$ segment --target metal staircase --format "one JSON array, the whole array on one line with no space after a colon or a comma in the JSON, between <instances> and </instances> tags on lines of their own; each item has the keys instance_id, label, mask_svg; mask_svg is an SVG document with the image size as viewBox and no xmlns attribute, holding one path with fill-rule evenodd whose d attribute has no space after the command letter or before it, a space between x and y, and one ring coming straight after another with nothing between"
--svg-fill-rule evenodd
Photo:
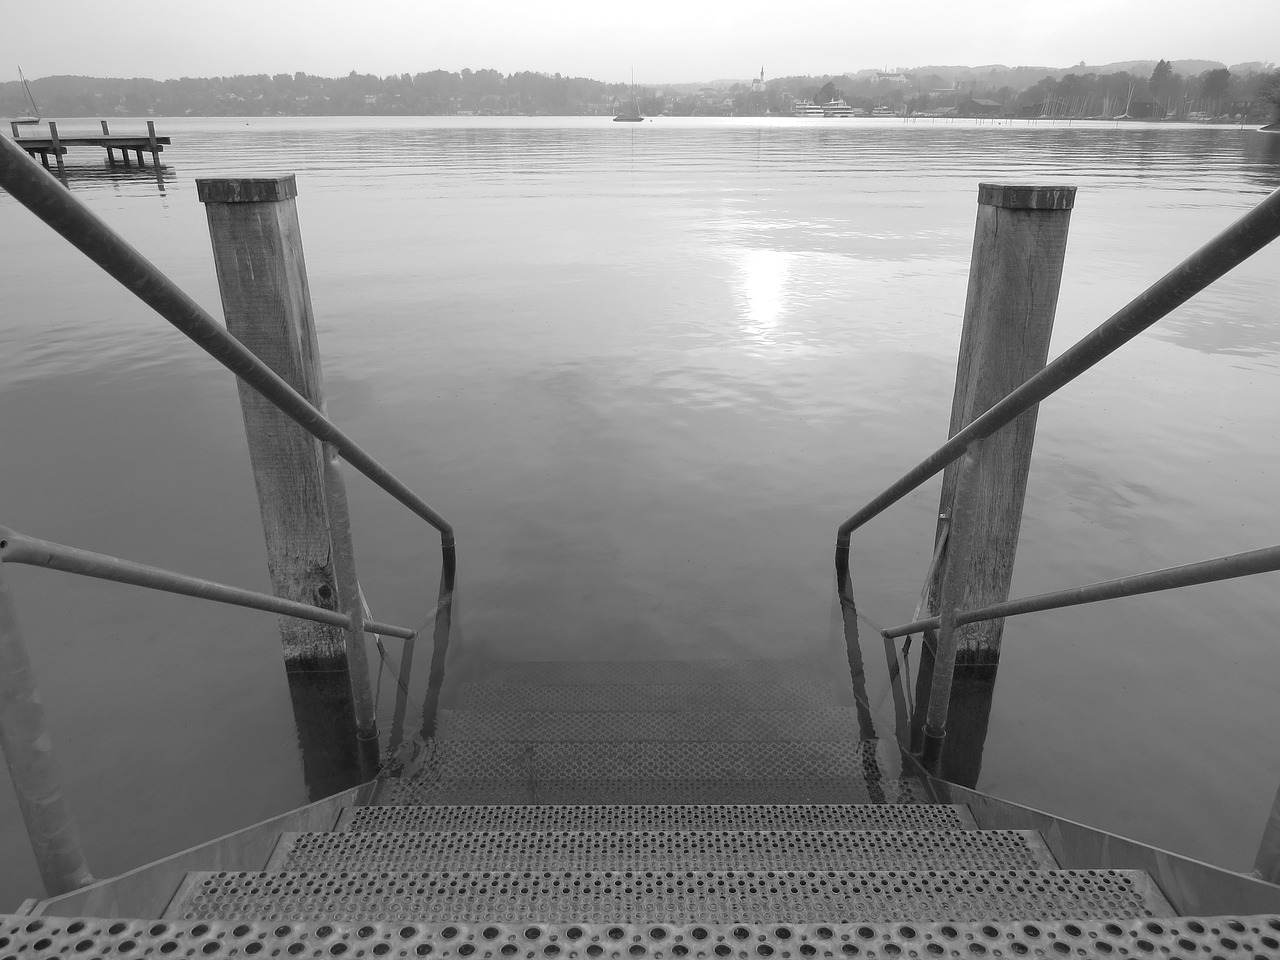
<instances>
[{"instance_id":1,"label":"metal staircase","mask_svg":"<svg viewBox=\"0 0 1280 960\"><path fill-rule=\"evenodd\" d=\"M181 956L568 958L757 958L1105 956L1280 957L1280 916L1183 918L1144 870L1063 868L1035 829L980 829L966 805L929 802L933 785L905 774L897 747L859 737L854 711L840 703L829 672L814 663L708 661L695 663L492 665L483 681L462 686L460 708L440 714L439 735L405 778L381 780L324 814L331 829L276 830L255 864L211 849L203 869L184 870L152 916L116 919L106 899L55 898L0 922L0 957ZM53 915L96 901L98 917Z\"/></svg>"}]
</instances>

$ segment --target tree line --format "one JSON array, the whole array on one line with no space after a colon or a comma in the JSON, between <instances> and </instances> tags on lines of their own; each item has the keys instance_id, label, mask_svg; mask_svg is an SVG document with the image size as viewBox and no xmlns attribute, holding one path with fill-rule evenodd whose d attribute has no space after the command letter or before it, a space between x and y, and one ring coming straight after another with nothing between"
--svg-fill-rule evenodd
<instances>
[{"instance_id":1,"label":"tree line","mask_svg":"<svg viewBox=\"0 0 1280 960\"><path fill-rule=\"evenodd\" d=\"M493 69L440 71L384 76L351 72L346 77L330 78L302 73L160 80L142 78L112 79L55 75L28 82L42 114L53 117L159 116L390 115L430 115L472 113L573 115L592 112L627 96L628 85L532 72L504 75ZM17 81L0 84L0 115L17 116L26 106L25 94Z\"/></svg>"},{"instance_id":2,"label":"tree line","mask_svg":"<svg viewBox=\"0 0 1280 960\"><path fill-rule=\"evenodd\" d=\"M851 76L794 76L769 79L762 89L743 83L712 88L689 84L636 89L644 114L790 115L797 100L821 103L842 99L860 110L888 109L898 114L963 112L963 106L981 102L993 114L1012 116L1268 119L1280 106L1280 70L1252 70L1237 74L1224 67L1184 76L1162 59L1148 77L1121 70L1109 73L1067 72L1029 82L1026 68L955 76L923 71L888 76L867 70ZM506 75L491 69L453 71L438 70L382 77L354 72L331 79L303 73L161 80L53 76L29 82L41 112L49 117L351 115L583 115L612 113L632 92L627 84L525 71ZM26 106L26 96L18 81L0 83L0 116L18 116Z\"/></svg>"},{"instance_id":3,"label":"tree line","mask_svg":"<svg viewBox=\"0 0 1280 960\"><path fill-rule=\"evenodd\" d=\"M1253 70L1236 74L1226 68L1213 68L1188 77L1174 71L1168 60L1159 60L1149 76L1122 70L1106 73L1068 71L1059 76L1046 75L1029 84L1011 84L1015 71L991 71L985 76L945 78L939 74L920 71L886 79L884 75L870 72L850 77L791 77L769 82L766 108L784 110L788 96L822 104L838 98L863 111L885 106L900 114L967 112L979 104L991 115L1030 117L1129 117L1137 119L1269 119L1280 107L1280 70Z\"/></svg>"}]
</instances>

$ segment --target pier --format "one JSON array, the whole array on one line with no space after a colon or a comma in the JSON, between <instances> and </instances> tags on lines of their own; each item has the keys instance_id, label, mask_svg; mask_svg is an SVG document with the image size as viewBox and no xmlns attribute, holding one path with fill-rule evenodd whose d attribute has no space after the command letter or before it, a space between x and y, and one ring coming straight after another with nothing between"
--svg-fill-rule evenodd
<instances>
[{"instance_id":1,"label":"pier","mask_svg":"<svg viewBox=\"0 0 1280 960\"><path fill-rule=\"evenodd\" d=\"M147 134L112 134L106 120L101 120L101 133L66 137L59 135L56 122L49 121L49 136L22 137L20 133L21 127L15 122L10 125L15 142L31 156L39 158L46 169L50 168L49 157L54 156L60 177L65 175L64 157L69 147L92 146L106 148L109 165L116 165L115 151L119 150L122 163L127 167L131 166L129 154L134 153L139 167L145 167L143 152L149 152L157 169L160 165L159 155L171 141L170 137L156 135L154 121L147 121Z\"/></svg>"},{"instance_id":2,"label":"pier","mask_svg":"<svg viewBox=\"0 0 1280 960\"><path fill-rule=\"evenodd\" d=\"M280 631L287 669L320 666L350 688L340 712L369 768L354 782L312 803L110 878L92 879L57 771L43 705L13 599L0 576L0 741L46 891L0 919L0 958L76 955L427 957L437 960L940 960L1173 957L1280 960L1280 886L1270 883L1280 833L1268 827L1253 878L981 792L952 776L961 705L973 717L972 697L951 695L961 626L1039 610L1280 569L1280 547L1009 601L1009 577L981 576L980 553L1002 574L1017 544L993 536L1021 519L990 519L990 504L1023 503L1024 462L996 445L997 430L1025 425L1041 402L1280 235L1278 190L1051 362L1045 363L1074 188L981 184L950 440L839 526L836 562L845 651L753 659L484 659L474 671L453 671L450 698L440 707L456 572L455 527L328 418L293 177L200 179L226 324L220 322L71 193L0 137L0 186L239 379L250 457L262 512L272 596L0 529L0 571L11 562L241 606L339 628L340 636ZM433 613L433 676L421 711L424 749L402 752L412 646L391 667L398 695L388 748L381 754L365 633L415 640L424 633L373 621L357 576L340 458L440 534L440 588ZM925 594L911 623L880 631L884 639L932 631L928 681L918 684L921 751L906 747L906 694L896 649L884 646L893 690L870 697L850 574L850 535L954 463ZM998 399L978 391L1014 361L1040 367ZM901 706L893 734L874 714L890 691ZM298 428L301 454L284 460L284 430ZM1009 328L1014 321L1041 324L1042 340ZM998 653L999 631L978 637L987 654ZM247 776L227 791L259 787Z\"/></svg>"}]
</instances>

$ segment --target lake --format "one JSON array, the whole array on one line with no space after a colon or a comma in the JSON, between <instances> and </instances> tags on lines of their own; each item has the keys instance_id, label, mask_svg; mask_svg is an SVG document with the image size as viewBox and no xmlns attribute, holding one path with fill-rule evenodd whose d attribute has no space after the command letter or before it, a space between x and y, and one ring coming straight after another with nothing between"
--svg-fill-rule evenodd
<instances>
[{"instance_id":1,"label":"lake","mask_svg":"<svg viewBox=\"0 0 1280 960\"><path fill-rule=\"evenodd\" d=\"M675 119L620 125L603 118L160 119L172 139L163 191L149 173L110 171L87 150L71 153L71 189L214 314L222 316L196 177L294 174L331 414L343 428L457 525L460 556L450 675L483 669L484 660L843 656L831 557L838 523L945 440L980 180L1078 186L1051 355L1059 353L1280 184L1280 138L1233 127L918 121ZM979 789L1234 869L1249 870L1280 779L1280 642L1276 574L1009 620ZM0 521L26 534L269 591L253 484L233 378L12 200L0 194ZM304 803L307 795L273 617L9 564L4 570L26 632L68 791L95 874L107 876ZM1012 593L1021 596L1274 544L1280 540L1280 245L1260 254L1043 406ZM360 579L378 619L418 627L430 622L440 573L438 537L369 483L350 477ZM908 620L930 557L939 483L936 479L853 536L852 585L868 628ZM40 890L10 787L0 790L0 910ZM375 662L382 729L392 727L401 641L386 641L388 663ZM871 691L883 691L884 657L868 656ZM410 702L421 698L427 657L420 648ZM66 121L60 132L96 129L95 121Z\"/></svg>"}]
</instances>

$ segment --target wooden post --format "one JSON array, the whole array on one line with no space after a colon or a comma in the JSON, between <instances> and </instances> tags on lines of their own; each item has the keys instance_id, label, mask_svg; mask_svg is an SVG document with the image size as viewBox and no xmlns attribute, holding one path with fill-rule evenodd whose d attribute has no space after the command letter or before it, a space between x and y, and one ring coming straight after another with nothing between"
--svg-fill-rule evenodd
<instances>
[{"instance_id":1,"label":"wooden post","mask_svg":"<svg viewBox=\"0 0 1280 960\"><path fill-rule=\"evenodd\" d=\"M154 165L158 168L160 164L159 156L160 148L157 141L154 121L148 121L147 124L149 143Z\"/></svg>"},{"instance_id":2,"label":"wooden post","mask_svg":"<svg viewBox=\"0 0 1280 960\"><path fill-rule=\"evenodd\" d=\"M63 157L64 151L60 143L56 122L50 121L49 124L50 134L58 170L58 176L65 181L65 165Z\"/></svg>"},{"instance_id":3,"label":"wooden post","mask_svg":"<svg viewBox=\"0 0 1280 960\"><path fill-rule=\"evenodd\" d=\"M34 675L9 593L0 572L0 751L4 755L40 874L48 896L57 896L93 882L86 864L75 822L58 778L48 734L43 705L36 688Z\"/></svg>"},{"instance_id":4,"label":"wooden post","mask_svg":"<svg viewBox=\"0 0 1280 960\"><path fill-rule=\"evenodd\" d=\"M1018 186L979 184L977 220L950 426L950 437L1045 366L1054 319L1075 188L1066 186ZM968 547L948 548L931 584L932 613L937 616L937 599L949 581L958 609L964 610L1008 599L1034 437L1037 408L1032 408L981 444L978 464L981 481L973 499ZM998 663L1003 620L956 627L957 663ZM961 522L952 509L962 460L946 468L938 514L952 515L952 523Z\"/></svg>"},{"instance_id":5,"label":"wooden post","mask_svg":"<svg viewBox=\"0 0 1280 960\"><path fill-rule=\"evenodd\" d=\"M106 151L109 166L115 166L114 148L110 144L106 144ZM102 132L104 136L110 136L108 121L102 119L100 122Z\"/></svg>"},{"instance_id":6,"label":"wooden post","mask_svg":"<svg viewBox=\"0 0 1280 960\"><path fill-rule=\"evenodd\" d=\"M263 179L197 179L198 198L206 207L227 329L317 408L324 406L321 370L295 200L297 183L292 176ZM349 609L352 603L339 577L347 563L354 581L354 560L348 555L335 560L343 545L331 535L323 446L249 386L238 383L267 546L269 570L276 595L332 609ZM359 689L353 691L351 704L371 704L364 640L348 643L341 629L284 618L280 624L287 671L344 671ZM363 735L375 730L367 710L354 717Z\"/></svg>"}]
</instances>

